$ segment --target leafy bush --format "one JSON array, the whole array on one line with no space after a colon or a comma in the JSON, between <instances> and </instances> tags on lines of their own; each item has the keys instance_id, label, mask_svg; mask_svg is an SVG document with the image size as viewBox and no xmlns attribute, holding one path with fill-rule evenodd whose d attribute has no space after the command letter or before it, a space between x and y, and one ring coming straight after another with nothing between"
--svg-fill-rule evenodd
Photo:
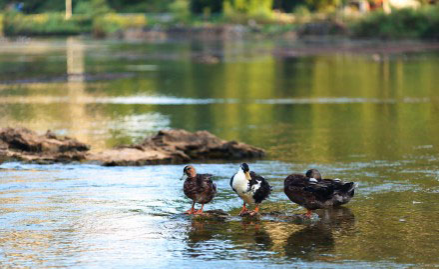
<instances>
[{"instance_id":1,"label":"leafy bush","mask_svg":"<svg viewBox=\"0 0 439 269\"><path fill-rule=\"evenodd\" d=\"M351 28L352 32L355 37L380 38L386 39L391 38L439 38L439 6L434 7L424 7L416 10L414 9L406 9L394 10L389 15L381 11L374 12L354 23Z\"/></svg>"},{"instance_id":2,"label":"leafy bush","mask_svg":"<svg viewBox=\"0 0 439 269\"><path fill-rule=\"evenodd\" d=\"M333 12L338 7L342 4L342 1L340 0L306 0L306 3L314 10L325 12Z\"/></svg>"},{"instance_id":3,"label":"leafy bush","mask_svg":"<svg viewBox=\"0 0 439 269\"><path fill-rule=\"evenodd\" d=\"M6 35L71 35L90 32L91 28L91 19L85 16L74 16L68 20L65 19L65 13L51 13L28 15L24 15L20 13L8 13L3 16L3 30Z\"/></svg>"},{"instance_id":4,"label":"leafy bush","mask_svg":"<svg viewBox=\"0 0 439 269\"><path fill-rule=\"evenodd\" d=\"M4 22L4 18L3 14L0 14L0 35L1 37L4 33L3 28Z\"/></svg>"},{"instance_id":5,"label":"leafy bush","mask_svg":"<svg viewBox=\"0 0 439 269\"><path fill-rule=\"evenodd\" d=\"M105 36L116 32L120 30L124 30L132 28L142 28L147 25L147 21L146 17L142 14L130 14L124 15L112 13L108 13L110 14L103 15L95 18L93 22L93 33L97 36Z\"/></svg>"},{"instance_id":6,"label":"leafy bush","mask_svg":"<svg viewBox=\"0 0 439 269\"><path fill-rule=\"evenodd\" d=\"M197 14L206 14L208 9L208 13L218 14L222 12L223 8L223 0L190 0L190 9L192 13Z\"/></svg>"},{"instance_id":7,"label":"leafy bush","mask_svg":"<svg viewBox=\"0 0 439 269\"><path fill-rule=\"evenodd\" d=\"M191 14L190 13L190 3L186 0L175 0L174 2L169 5L169 8L174 17L174 20L178 22L187 22L189 19Z\"/></svg>"},{"instance_id":8,"label":"leafy bush","mask_svg":"<svg viewBox=\"0 0 439 269\"><path fill-rule=\"evenodd\" d=\"M273 0L225 0L223 6L223 12L226 19L231 22L238 23L246 23L252 21L263 24L270 23L274 21L274 16L272 8L273 4Z\"/></svg>"}]
</instances>

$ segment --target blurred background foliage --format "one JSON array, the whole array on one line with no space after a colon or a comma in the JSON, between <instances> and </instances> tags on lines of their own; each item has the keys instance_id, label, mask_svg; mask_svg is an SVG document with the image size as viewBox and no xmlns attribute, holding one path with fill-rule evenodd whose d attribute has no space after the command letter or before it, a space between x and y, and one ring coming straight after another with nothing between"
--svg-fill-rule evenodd
<instances>
[{"instance_id":1,"label":"blurred background foliage","mask_svg":"<svg viewBox=\"0 0 439 269\"><path fill-rule=\"evenodd\" d=\"M341 28L343 33L357 37L374 38L439 38L439 8L436 0L402 0L414 3L416 7L397 8L390 8L389 3L395 0L131 0L127 1L119 0L72 0L73 16L69 21L65 19L66 2L62 0L29 0L25 1L15 0L0 0L0 16L2 32L7 35L66 35L86 33L93 33L97 36L103 36L130 28L144 29L156 25L165 26L183 25L198 26L202 25L241 24L249 26L254 30L275 33L290 31L296 29L298 25L302 25L312 22L331 24L330 26L317 26L317 32L332 32L323 29ZM387 11L384 3L389 4Z\"/></svg>"},{"instance_id":2,"label":"blurred background foliage","mask_svg":"<svg viewBox=\"0 0 439 269\"><path fill-rule=\"evenodd\" d=\"M218 14L223 12L224 6L227 6L239 12L251 13L258 12L262 9L277 9L286 12L292 12L296 6L307 5L311 8L315 6L332 5L341 0L131 0L127 1L119 0L72 0L74 13L83 13L90 12L89 10L97 5L104 5L118 13L161 13L170 12L173 4L180 2L184 2L194 14L202 14L208 11L213 14ZM29 14L47 12L59 12L65 10L65 2L58 0L28 0L24 1L10 0L0 0L0 9L4 10L9 9L19 9L23 12Z\"/></svg>"}]
</instances>

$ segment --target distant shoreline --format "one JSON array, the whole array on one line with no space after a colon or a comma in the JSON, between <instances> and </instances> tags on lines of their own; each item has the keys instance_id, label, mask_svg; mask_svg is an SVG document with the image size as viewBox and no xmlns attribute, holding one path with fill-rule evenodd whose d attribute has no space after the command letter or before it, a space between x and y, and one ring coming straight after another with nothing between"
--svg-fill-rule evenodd
<instances>
[{"instance_id":1,"label":"distant shoreline","mask_svg":"<svg viewBox=\"0 0 439 269\"><path fill-rule=\"evenodd\" d=\"M389 14L382 11L376 11L356 16L333 13L312 13L304 17L285 14L290 20L272 19L253 17L243 17L238 20L231 18L223 17L215 19L192 16L185 19L179 19L172 16L165 21L158 20L146 14L128 14L108 13L97 16L93 16L77 14L68 19L61 13L26 14L18 13L8 13L0 14L0 32L6 37L13 37L22 36L26 37L45 36L55 37L75 35L88 35L96 38L161 40L179 38L191 38L209 40L223 39L262 38L270 38L299 39L311 37L327 37L333 39L344 39L415 40L439 40L439 5L437 6L428 6L417 9L402 9L394 10Z\"/></svg>"}]
</instances>

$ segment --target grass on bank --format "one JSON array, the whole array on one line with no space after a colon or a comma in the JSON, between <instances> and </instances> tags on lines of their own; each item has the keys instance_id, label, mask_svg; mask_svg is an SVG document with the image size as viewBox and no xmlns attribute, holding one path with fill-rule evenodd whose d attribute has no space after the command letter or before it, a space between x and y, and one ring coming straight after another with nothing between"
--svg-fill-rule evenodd
<instances>
[{"instance_id":1,"label":"grass on bank","mask_svg":"<svg viewBox=\"0 0 439 269\"><path fill-rule=\"evenodd\" d=\"M130 14L124 15L120 14L110 13L100 16L94 18L86 15L74 15L68 20L65 19L64 13L50 13L26 15L19 13L8 13L0 16L3 33L8 36L36 36L59 35L72 35L92 33L98 36L105 36L113 33L131 28L141 28L147 26L147 21L146 16L142 14Z\"/></svg>"},{"instance_id":2,"label":"grass on bank","mask_svg":"<svg viewBox=\"0 0 439 269\"><path fill-rule=\"evenodd\" d=\"M4 34L9 36L26 35L72 35L90 32L91 28L91 18L79 15L73 17L69 20L65 20L64 14L60 13L49 13L28 15L24 15L20 13L8 13L3 15L2 24Z\"/></svg>"},{"instance_id":3,"label":"grass on bank","mask_svg":"<svg viewBox=\"0 0 439 269\"><path fill-rule=\"evenodd\" d=\"M96 36L110 36L117 32L133 28L142 29L147 27L158 26L162 29L175 26L194 27L217 26L228 24L239 24L264 34L274 35L296 30L307 23L312 22L344 24L348 30L346 34L355 38L410 39L439 39L439 5L434 6L425 6L418 9L406 9L394 10L389 14L379 11L373 12L354 18L348 19L336 13L319 14L301 10L292 14L273 12L269 13L265 12L250 14L231 12L221 15L206 14L202 16L194 16L183 12L184 8L176 6L173 13L182 12L175 16L170 16L174 18L163 22L151 15L139 14L124 14L108 13L97 16L75 15L69 20L65 20L63 13L54 13L27 15L19 13L7 13L0 16L1 27L5 35L10 36L23 35L27 36L44 35L70 35L88 33L92 33Z\"/></svg>"},{"instance_id":4,"label":"grass on bank","mask_svg":"<svg viewBox=\"0 0 439 269\"><path fill-rule=\"evenodd\" d=\"M439 5L431 7L422 7L418 9L405 9L393 10L389 15L381 11L374 12L352 23L350 28L352 32L352 37L367 38L396 39L404 38L407 39L439 39Z\"/></svg>"},{"instance_id":5,"label":"grass on bank","mask_svg":"<svg viewBox=\"0 0 439 269\"><path fill-rule=\"evenodd\" d=\"M134 28L138 29L139 28L143 28L147 26L147 20L146 16L142 14L138 14L122 15L113 13L109 13L102 16L100 16L93 20L93 26L92 24L93 32L94 36L102 36L102 37L116 33L116 32Z\"/></svg>"}]
</instances>

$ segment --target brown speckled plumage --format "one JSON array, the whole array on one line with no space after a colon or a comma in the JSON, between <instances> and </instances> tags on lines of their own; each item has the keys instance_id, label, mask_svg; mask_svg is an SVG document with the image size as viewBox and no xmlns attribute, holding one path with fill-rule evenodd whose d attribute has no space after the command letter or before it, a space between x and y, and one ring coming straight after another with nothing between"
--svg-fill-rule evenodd
<instances>
[{"instance_id":1,"label":"brown speckled plumage","mask_svg":"<svg viewBox=\"0 0 439 269\"><path fill-rule=\"evenodd\" d=\"M196 174L195 168L191 166L186 166L184 169L184 173L187 177L186 178L183 186L183 190L186 196L193 200L193 204L192 209L186 212L190 214L197 213L202 213L202 209L204 205L212 201L216 194L217 193L216 186L211 179L212 175L210 174ZM194 203L198 203L202 205L201 209L197 211L194 211Z\"/></svg>"}]
</instances>

